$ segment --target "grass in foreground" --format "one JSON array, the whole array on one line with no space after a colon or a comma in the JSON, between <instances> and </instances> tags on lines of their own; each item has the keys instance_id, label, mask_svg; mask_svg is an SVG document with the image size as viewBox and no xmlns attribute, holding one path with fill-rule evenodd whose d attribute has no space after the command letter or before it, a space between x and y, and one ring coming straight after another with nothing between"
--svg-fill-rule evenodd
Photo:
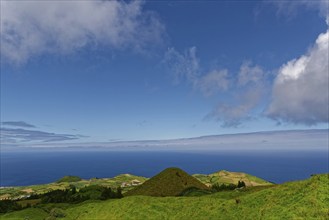
<instances>
[{"instance_id":1,"label":"grass in foreground","mask_svg":"<svg viewBox=\"0 0 329 220\"><path fill-rule=\"evenodd\" d=\"M329 175L327 174L313 176L306 180L287 183L281 185L277 185L256 187L251 187L241 191L231 191L223 192L197 197L162 197L132 196L117 200L97 201L89 201L79 204L74 205L64 204L51 204L38 208L31 208L24 210L5 214L0 217L4 220L9 219L22 219L23 216L28 216L32 219L42 219L46 214L50 215L51 208L58 207L62 210L65 215L64 219L167 219L312 219L316 220L329 218Z\"/></svg>"}]
</instances>

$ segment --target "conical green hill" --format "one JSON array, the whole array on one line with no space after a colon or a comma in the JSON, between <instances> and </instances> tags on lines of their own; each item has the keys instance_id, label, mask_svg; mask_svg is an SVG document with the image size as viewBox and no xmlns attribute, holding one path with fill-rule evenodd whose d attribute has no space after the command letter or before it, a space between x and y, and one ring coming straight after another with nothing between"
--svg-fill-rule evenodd
<instances>
[{"instance_id":1,"label":"conical green hill","mask_svg":"<svg viewBox=\"0 0 329 220\"><path fill-rule=\"evenodd\" d=\"M141 185L127 192L125 196L139 195L154 196L177 196L185 190L189 188L208 189L208 187L195 178L188 174L184 171L178 168L167 168L155 176L150 179L146 181Z\"/></svg>"}]
</instances>

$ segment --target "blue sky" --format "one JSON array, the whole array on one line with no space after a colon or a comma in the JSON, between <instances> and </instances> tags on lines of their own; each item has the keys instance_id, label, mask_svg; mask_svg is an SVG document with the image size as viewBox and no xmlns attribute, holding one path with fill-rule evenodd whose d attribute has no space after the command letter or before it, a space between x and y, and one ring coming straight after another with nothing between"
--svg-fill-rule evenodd
<instances>
[{"instance_id":1,"label":"blue sky","mask_svg":"<svg viewBox=\"0 0 329 220\"><path fill-rule=\"evenodd\" d=\"M296 2L243 1L145 1L97 1L41 2L1 1L1 102L2 142L22 144L40 142L96 142L183 138L207 135L295 129L327 129L328 123L328 24L327 1L302 1Z\"/></svg>"}]
</instances>

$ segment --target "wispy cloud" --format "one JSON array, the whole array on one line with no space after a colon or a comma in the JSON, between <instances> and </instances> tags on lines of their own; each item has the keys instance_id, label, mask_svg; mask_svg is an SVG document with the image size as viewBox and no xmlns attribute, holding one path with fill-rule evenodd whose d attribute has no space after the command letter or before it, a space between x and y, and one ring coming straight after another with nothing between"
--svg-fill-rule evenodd
<instances>
[{"instance_id":1,"label":"wispy cloud","mask_svg":"<svg viewBox=\"0 0 329 220\"><path fill-rule=\"evenodd\" d=\"M23 121L5 121L0 124L4 125L18 127L31 128L35 128L36 126L25 122Z\"/></svg>"},{"instance_id":2,"label":"wispy cloud","mask_svg":"<svg viewBox=\"0 0 329 220\"><path fill-rule=\"evenodd\" d=\"M221 123L222 127L237 127L244 121L252 119L256 116L266 116L279 122L283 122L308 125L314 125L318 123L329 123L329 74L328 62L329 46L329 28L326 32L319 35L314 45L303 55L287 62L280 67L278 71L266 70L258 65L253 65L250 61L246 61L241 64L239 73L235 73L227 69L216 69L209 71L204 71L200 64L200 60L197 56L195 46L181 54L173 48L169 49L166 55L166 60L175 60L174 65L168 64L176 78L187 81L193 88L203 93L205 97L214 96L219 94L227 99L218 100L216 107L204 118L209 119L213 119ZM318 11L321 17L325 17L329 27L329 16L328 12L329 2L325 0L314 1L302 0L300 1L263 1L277 6L278 11L278 15L284 14L293 17L300 7ZM276 75L271 74L276 71Z\"/></svg>"},{"instance_id":3,"label":"wispy cloud","mask_svg":"<svg viewBox=\"0 0 329 220\"><path fill-rule=\"evenodd\" d=\"M214 119L220 122L222 127L236 127L240 126L243 122L254 119L261 114L262 111L258 112L258 115L254 115L253 112L259 105L262 100L265 96L262 87L249 88L246 90L242 90L239 92L235 93L235 97L233 101L227 102L221 102L207 115L205 119Z\"/></svg>"},{"instance_id":4,"label":"wispy cloud","mask_svg":"<svg viewBox=\"0 0 329 220\"><path fill-rule=\"evenodd\" d=\"M165 54L163 61L163 63L167 68L169 72L173 75L174 80L174 84L186 83L190 84L193 88L202 92L206 96L212 96L218 92L227 90L230 83L228 77L228 71L225 69L214 69L205 74L202 70L200 65L200 61L197 55L197 47L190 47L181 53L174 48L169 48Z\"/></svg>"},{"instance_id":5,"label":"wispy cloud","mask_svg":"<svg viewBox=\"0 0 329 220\"><path fill-rule=\"evenodd\" d=\"M167 67L171 74L173 74L175 84L178 84L182 82L187 82L193 85L197 82L200 74L200 70L199 59L197 58L196 51L196 47L191 47L183 52L183 53L178 52L175 48L169 48L165 54L165 56L163 62L166 67Z\"/></svg>"},{"instance_id":6,"label":"wispy cloud","mask_svg":"<svg viewBox=\"0 0 329 220\"><path fill-rule=\"evenodd\" d=\"M94 48L106 46L112 49L129 49L141 51L150 46L161 42L164 30L164 26L155 13L143 9L143 1L128 1L130 2L112 0L114 1L1 1L1 53L3 58L7 61L12 63L21 64L34 57L44 54L65 54L72 53L84 47L88 46Z\"/></svg>"},{"instance_id":7,"label":"wispy cloud","mask_svg":"<svg viewBox=\"0 0 329 220\"><path fill-rule=\"evenodd\" d=\"M211 71L198 79L196 83L196 87L206 96L211 96L219 92L223 91L227 91L229 88L231 83L229 78L228 71L229 70L224 69L222 70L215 70Z\"/></svg>"},{"instance_id":8,"label":"wispy cloud","mask_svg":"<svg viewBox=\"0 0 329 220\"><path fill-rule=\"evenodd\" d=\"M46 131L29 130L18 128L6 128L2 127L0 131L1 131L1 143L4 144L10 143L8 144L28 143L49 142L65 141L74 140L80 139L87 136L68 134L60 134L45 132Z\"/></svg>"},{"instance_id":9,"label":"wispy cloud","mask_svg":"<svg viewBox=\"0 0 329 220\"><path fill-rule=\"evenodd\" d=\"M165 55L164 64L166 64L170 72L174 74L175 82L178 83L187 82L193 89L201 92L206 97L215 96L219 94L228 98L219 100L216 107L205 116L205 119L213 119L221 123L222 127L237 127L244 121L249 120L253 118L252 114L255 108L258 107L268 93L268 83L269 73L263 70L263 68L258 65L253 65L251 61L246 61L241 64L240 71L237 73L233 73L226 69L213 69L209 71L203 71L199 64L200 60L196 53L197 47L192 47L183 53L180 53L173 48L170 48ZM257 113L261 114L262 110Z\"/></svg>"},{"instance_id":10,"label":"wispy cloud","mask_svg":"<svg viewBox=\"0 0 329 220\"><path fill-rule=\"evenodd\" d=\"M248 133L205 136L192 138L165 140L152 140L130 141L110 140L109 142L75 143L41 143L25 146L25 148L39 148L64 149L87 149L95 150L100 149L106 150L131 151L141 150L158 151L203 151L203 152L210 151L275 151L279 150L282 151L298 150L313 151L317 150L327 152L328 134L328 129L320 129L318 130L301 130L279 131L275 131ZM5 149L17 149L16 146L24 147L24 145L7 145Z\"/></svg>"},{"instance_id":11,"label":"wispy cloud","mask_svg":"<svg viewBox=\"0 0 329 220\"><path fill-rule=\"evenodd\" d=\"M311 0L285 1L269 0L265 0L262 2L272 4L276 6L278 10L277 9L277 14L280 16L284 15L285 16L291 17L295 17L298 12L301 8L306 8L310 10L313 10L318 11L320 16L328 17L328 0L317 0L309 1Z\"/></svg>"},{"instance_id":12,"label":"wispy cloud","mask_svg":"<svg viewBox=\"0 0 329 220\"><path fill-rule=\"evenodd\" d=\"M266 79L266 73L263 69L263 68L258 65L253 65L251 61L246 61L241 65L240 70L238 76L237 82L239 86L245 86L249 84L252 84L253 86L257 85L261 85L263 84L265 79Z\"/></svg>"},{"instance_id":13,"label":"wispy cloud","mask_svg":"<svg viewBox=\"0 0 329 220\"><path fill-rule=\"evenodd\" d=\"M261 115L264 107L260 107L266 99L267 95L269 94L269 90L268 85L270 84L269 77L270 73L263 70L263 68L258 65L253 65L251 61L244 61L240 67L240 72L231 77L230 82L232 88L227 95L231 97L228 101L220 101L217 105L206 117L206 119L212 118L222 123L222 127L237 127L245 121L251 120Z\"/></svg>"}]
</instances>

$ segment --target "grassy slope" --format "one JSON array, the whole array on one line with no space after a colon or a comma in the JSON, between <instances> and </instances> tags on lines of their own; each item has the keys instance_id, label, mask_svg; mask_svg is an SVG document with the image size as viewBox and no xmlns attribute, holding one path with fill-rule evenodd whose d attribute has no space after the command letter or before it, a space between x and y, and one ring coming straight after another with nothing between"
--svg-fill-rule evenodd
<instances>
[{"instance_id":1,"label":"grassy slope","mask_svg":"<svg viewBox=\"0 0 329 220\"><path fill-rule=\"evenodd\" d=\"M57 181L56 181L57 183L66 182L77 182L82 180L80 177L76 176L65 176L63 177Z\"/></svg>"},{"instance_id":2,"label":"grassy slope","mask_svg":"<svg viewBox=\"0 0 329 220\"><path fill-rule=\"evenodd\" d=\"M122 174L112 178L93 178L89 180L82 180L74 182L69 182L63 181L46 184L38 185L4 188L0 188L0 199L9 197L10 198L16 197L33 193L42 194L51 190L61 189L65 189L69 187L69 185L75 185L77 189L83 188L83 187L91 185L101 185L109 187L116 188L124 182L130 182L135 179L140 180L143 184L148 178L129 174ZM200 181L205 184L211 185L215 183L232 183L237 184L238 180L243 180L248 186L253 185L266 185L270 183L257 177L248 174L242 173L223 171L219 171L219 172L207 175L201 174L197 174L191 175ZM126 192L135 187L125 187L122 192Z\"/></svg>"},{"instance_id":3,"label":"grassy slope","mask_svg":"<svg viewBox=\"0 0 329 220\"><path fill-rule=\"evenodd\" d=\"M119 200L95 201L88 201L84 203L75 205L68 205L65 211L66 215L65 219L167 219L270 219L328 219L329 213L329 174L322 174L303 181L292 182L279 185L252 187L244 191L235 191L221 192L209 195L198 197L158 197L136 196L127 197ZM3 215L1 219L12 219L17 218L25 213L35 211L29 216L37 216L37 212L43 215L42 210L34 208ZM236 204L237 197L241 202Z\"/></svg>"},{"instance_id":4,"label":"grassy slope","mask_svg":"<svg viewBox=\"0 0 329 220\"><path fill-rule=\"evenodd\" d=\"M184 171L178 168L167 168L155 176L148 180L143 184L128 192L124 195L138 195L161 196L175 196L179 195L182 191L191 187L202 189L207 189L209 188L195 178L191 176Z\"/></svg>"},{"instance_id":5,"label":"grassy slope","mask_svg":"<svg viewBox=\"0 0 329 220\"><path fill-rule=\"evenodd\" d=\"M237 184L239 180L240 181L244 181L247 186L272 185L271 184L271 183L255 176L240 172L230 172L223 170L209 175L199 174L194 174L193 176L198 179L205 184L210 185L217 184L215 183L222 184L228 184L232 183L233 184Z\"/></svg>"},{"instance_id":6,"label":"grassy slope","mask_svg":"<svg viewBox=\"0 0 329 220\"><path fill-rule=\"evenodd\" d=\"M3 220L3 219L20 220L39 220L43 220L48 217L48 213L38 208L29 208L23 210L5 214L6 215L0 215L0 219Z\"/></svg>"},{"instance_id":7,"label":"grassy slope","mask_svg":"<svg viewBox=\"0 0 329 220\"><path fill-rule=\"evenodd\" d=\"M129 182L136 179L142 182L146 181L148 178L133 175L129 174L122 174L112 178L100 178L102 179L93 178L89 180L82 180L74 182L63 182L38 185L26 186L19 187L1 188L0 191L0 197L15 197L19 196L33 193L42 194L48 191L52 190L61 189L65 189L69 187L69 185L74 185L78 189L91 185L100 185L115 188L119 187L123 182ZM124 188L124 192L129 189L132 187Z\"/></svg>"}]
</instances>

